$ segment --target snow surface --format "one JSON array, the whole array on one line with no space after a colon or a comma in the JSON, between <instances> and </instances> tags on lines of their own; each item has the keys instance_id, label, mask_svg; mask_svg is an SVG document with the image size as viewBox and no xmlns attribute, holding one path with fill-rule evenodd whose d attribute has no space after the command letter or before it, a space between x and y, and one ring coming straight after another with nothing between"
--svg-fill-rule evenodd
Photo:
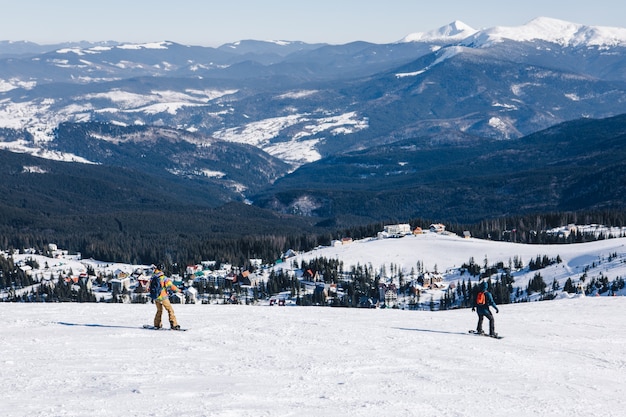
<instances>
[{"instance_id":1,"label":"snow surface","mask_svg":"<svg viewBox=\"0 0 626 417\"><path fill-rule=\"evenodd\" d=\"M502 341L466 333L476 325L476 315L468 309L438 312L420 311L201 305L175 305L180 324L191 329L187 332L155 331L139 328L153 319L154 305L108 304L20 304L0 303L0 352L0 391L4 393L0 408L4 417L90 416L95 417L142 416L395 416L622 416L626 402L626 322L621 318L626 307L625 297L590 297L500 306L495 328L505 337Z\"/></svg>"},{"instance_id":2,"label":"snow surface","mask_svg":"<svg viewBox=\"0 0 626 417\"><path fill-rule=\"evenodd\" d=\"M409 310L190 304L174 306L180 325L191 330L183 333L145 330L140 326L151 323L155 310L152 304L0 303L0 392L6 393L0 403L0 415L9 417L126 416L399 416L622 416L626 401L626 322L623 318L626 307L625 289L616 296L589 297L568 296L552 301L502 305L496 317L496 331L505 337L501 341L466 333L476 325L476 315L468 309L441 311ZM612 279L626 276L626 237L569 245L530 245L462 238L444 234L430 233L396 239L367 239L336 247L325 247L297 256L296 261L322 256L342 259L345 265L370 264L376 268L393 263L407 271L420 260L428 271L438 267L448 283L463 278L457 268L472 257L480 265L486 258L489 265L518 256L526 264L537 256L562 257L562 263L539 270L547 283L601 274ZM137 266L86 259L71 254L52 259L32 254L14 254L14 262L31 258L44 266L47 279L71 269L76 275L89 267L99 272L133 271ZM535 272L525 269L513 272L517 286L524 286Z\"/></svg>"},{"instance_id":3,"label":"snow surface","mask_svg":"<svg viewBox=\"0 0 626 417\"><path fill-rule=\"evenodd\" d=\"M463 51L467 49L466 47L458 46L452 46L437 52L438 55L436 60L431 64L424 68L424 69L408 73L396 73L396 78L402 78L416 76L428 71L437 65L447 60L452 58L457 55L463 53Z\"/></svg>"},{"instance_id":4,"label":"snow surface","mask_svg":"<svg viewBox=\"0 0 626 417\"><path fill-rule=\"evenodd\" d=\"M132 50L147 49L168 49L168 46L170 46L173 44L171 42L163 41L161 42L156 42L140 44L129 44L117 45L116 47L120 49L128 49Z\"/></svg>"},{"instance_id":5,"label":"snow surface","mask_svg":"<svg viewBox=\"0 0 626 417\"><path fill-rule=\"evenodd\" d=\"M493 43L501 42L505 39L521 42L540 40L551 42L564 46L594 46L598 47L611 46L626 46L626 28L620 28L597 26L588 26L546 17L539 17L522 26L512 27L495 27L478 32L464 41L478 45L488 46Z\"/></svg>"},{"instance_id":6,"label":"snow surface","mask_svg":"<svg viewBox=\"0 0 626 417\"><path fill-rule=\"evenodd\" d=\"M400 43L405 42L428 42L441 41L462 40L476 33L478 31L458 20L447 25L437 29L426 32L421 32L410 34L401 40Z\"/></svg>"},{"instance_id":7,"label":"snow surface","mask_svg":"<svg viewBox=\"0 0 626 417\"><path fill-rule=\"evenodd\" d=\"M421 42L450 41L457 40L476 45L488 46L493 43L501 42L505 39L521 42L540 40L556 43L563 46L626 46L626 28L595 26L589 26L547 17L538 17L523 25L512 27L498 26L480 30L476 30L462 22L456 21L435 30L410 34L399 42Z\"/></svg>"},{"instance_id":8,"label":"snow surface","mask_svg":"<svg viewBox=\"0 0 626 417\"><path fill-rule=\"evenodd\" d=\"M344 114L329 116L325 114L321 116L305 113L301 113L255 121L239 127L223 129L212 133L213 137L227 141L247 144L258 147L271 155L279 158L296 166L322 159L316 147L322 139L318 138L308 139L303 138L324 133L333 135L354 133L368 128L369 120L360 116L355 112L349 112ZM291 140L284 142L272 142L287 129L297 129L296 133L290 134Z\"/></svg>"},{"instance_id":9,"label":"snow surface","mask_svg":"<svg viewBox=\"0 0 626 417\"><path fill-rule=\"evenodd\" d=\"M37 147L26 141L22 140L16 140L18 141L6 142L0 142L0 149L7 150L16 153L23 153L46 159L59 161L92 164L92 162L75 154L48 150ZM35 172L37 171L30 170L24 167L24 170L28 172ZM37 172L41 174L45 172Z\"/></svg>"}]
</instances>

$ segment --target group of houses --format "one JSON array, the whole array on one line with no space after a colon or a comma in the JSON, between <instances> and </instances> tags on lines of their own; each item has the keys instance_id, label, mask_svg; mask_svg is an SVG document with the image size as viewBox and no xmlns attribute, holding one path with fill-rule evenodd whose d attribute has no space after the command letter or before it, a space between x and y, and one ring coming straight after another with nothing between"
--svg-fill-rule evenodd
<instances>
[{"instance_id":1,"label":"group of houses","mask_svg":"<svg viewBox=\"0 0 626 417\"><path fill-rule=\"evenodd\" d=\"M345 297L340 285L333 283L326 283L324 277L319 272L310 270L301 270L287 266L283 266L282 271L300 282L302 289L301 294L311 294L316 295L315 299L323 299L325 303L332 304L338 299ZM377 299L365 297L358 302L360 307L372 308L383 305L388 306L397 306L399 302L398 297L398 279L391 277L385 277L379 281ZM384 226L383 230L376 235L378 239L396 238L427 233L446 234L445 224L433 223L426 231L419 227L412 228L409 224L393 224ZM449 284L444 282L443 275L436 272L423 272L416 276L412 277L409 286L409 292L416 297L422 292L428 290L438 290L444 288ZM272 297L269 305L287 305L294 302L292 294L282 293ZM331 245L335 247L352 244L353 240L347 236L339 240L332 241ZM342 279L350 281L351 277L346 274ZM290 251L288 256L295 256L296 252ZM470 237L469 233L465 233L465 238Z\"/></svg>"},{"instance_id":2,"label":"group of houses","mask_svg":"<svg viewBox=\"0 0 626 417\"><path fill-rule=\"evenodd\" d=\"M116 302L127 302L148 301L149 283L155 266L136 266L124 265L117 268L91 260L82 260L80 254L70 255L67 251L61 250L54 244L49 244L45 264L36 271L29 265L28 257L16 263L40 285L55 286L60 277L76 289L86 289L95 293L98 300L112 300ZM227 263L219 265L214 261L203 261L199 264L187 266L183 272L170 276L176 286L184 289L184 293L173 294L170 300L174 303L194 303L205 300L207 293L214 293L220 290L228 296L236 285L238 291L248 294L267 278L261 259L249 259L250 268L239 268ZM316 271L301 271L290 268L282 268L300 282L300 295L314 295L321 299L331 301L344 297L342 290L336 283L325 283L324 278ZM378 238L396 238L430 232L435 233L445 233L445 226L441 224L431 224L427 232L418 227L413 228L407 223L387 225L378 234ZM392 304L396 302L397 289L392 279L380 282L378 299ZM416 287L430 289L440 288L443 284L443 279L440 274L425 273L420 276ZM282 293L271 296L269 305L288 305L291 294ZM277 264L297 255L296 251L290 250L285 252ZM351 237L333 241L332 245L346 245L352 242ZM67 261L75 261L70 268Z\"/></svg>"},{"instance_id":3,"label":"group of houses","mask_svg":"<svg viewBox=\"0 0 626 417\"><path fill-rule=\"evenodd\" d=\"M379 232L376 236L380 239L389 238L399 238L410 235L418 235L426 233L426 232L422 227L418 226L412 229L409 223L405 223L403 224L396 224L388 225L384 226L383 231ZM432 233L444 234L447 233L445 225L439 223L435 223L430 225L428 231ZM467 237L469 235L464 235Z\"/></svg>"},{"instance_id":4,"label":"group of houses","mask_svg":"<svg viewBox=\"0 0 626 417\"><path fill-rule=\"evenodd\" d=\"M411 235L420 235L429 232L433 233L446 234L446 226L440 223L430 225L427 231L419 226L411 228L410 224L407 223L403 224L397 224L385 225L382 231L377 233L377 239L396 238L400 238ZM339 240L333 240L330 245L335 247L352 243L353 239L349 237L345 237ZM465 232L463 236L470 237L469 232Z\"/></svg>"},{"instance_id":5,"label":"group of houses","mask_svg":"<svg viewBox=\"0 0 626 417\"><path fill-rule=\"evenodd\" d=\"M583 225L569 224L564 226L547 230L546 234L557 237L566 239L573 235L590 235L596 238L600 237L602 235L608 237L621 237L626 236L626 227L608 227L604 225L597 224Z\"/></svg>"}]
</instances>

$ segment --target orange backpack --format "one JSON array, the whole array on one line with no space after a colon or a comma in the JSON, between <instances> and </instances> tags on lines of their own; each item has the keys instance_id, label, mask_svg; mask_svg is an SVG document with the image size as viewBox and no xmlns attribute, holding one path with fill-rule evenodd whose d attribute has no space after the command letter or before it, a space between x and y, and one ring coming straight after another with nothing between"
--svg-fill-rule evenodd
<instances>
[{"instance_id":1,"label":"orange backpack","mask_svg":"<svg viewBox=\"0 0 626 417\"><path fill-rule=\"evenodd\" d=\"M476 299L476 305L480 306L484 306L486 303L486 299L485 292L481 291L482 292L478 292Z\"/></svg>"}]
</instances>

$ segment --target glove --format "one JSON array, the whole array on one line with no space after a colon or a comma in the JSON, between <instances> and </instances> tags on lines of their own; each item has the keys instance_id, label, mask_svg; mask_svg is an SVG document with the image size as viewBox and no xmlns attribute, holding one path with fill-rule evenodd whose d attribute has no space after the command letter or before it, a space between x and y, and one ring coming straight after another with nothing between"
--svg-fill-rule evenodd
<instances>
[{"instance_id":1,"label":"glove","mask_svg":"<svg viewBox=\"0 0 626 417\"><path fill-rule=\"evenodd\" d=\"M472 312L475 312L475 307L472 307Z\"/></svg>"},{"instance_id":2,"label":"glove","mask_svg":"<svg viewBox=\"0 0 626 417\"><path fill-rule=\"evenodd\" d=\"M497 307L496 309L496 313L499 313L499 309Z\"/></svg>"}]
</instances>

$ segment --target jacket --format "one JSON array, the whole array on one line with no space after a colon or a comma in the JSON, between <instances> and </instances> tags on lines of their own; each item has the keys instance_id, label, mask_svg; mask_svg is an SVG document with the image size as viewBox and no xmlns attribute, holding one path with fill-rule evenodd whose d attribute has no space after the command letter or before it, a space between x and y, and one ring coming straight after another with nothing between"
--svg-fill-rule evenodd
<instances>
[{"instance_id":1,"label":"jacket","mask_svg":"<svg viewBox=\"0 0 626 417\"><path fill-rule=\"evenodd\" d=\"M483 281L480 285L478 291L479 292L481 291L485 293L485 298L486 304L480 306L476 304L476 294L473 298L472 303L472 307L477 309L476 310L479 315L485 315L490 313L489 308L490 306L494 308L497 313L499 310L495 302L491 293L487 289L488 287L487 282Z\"/></svg>"},{"instance_id":2,"label":"jacket","mask_svg":"<svg viewBox=\"0 0 626 417\"><path fill-rule=\"evenodd\" d=\"M155 300L162 301L169 298L169 292L178 292L179 288L175 286L172 280L164 275L160 270L154 274L159 277L161 291Z\"/></svg>"}]
</instances>

